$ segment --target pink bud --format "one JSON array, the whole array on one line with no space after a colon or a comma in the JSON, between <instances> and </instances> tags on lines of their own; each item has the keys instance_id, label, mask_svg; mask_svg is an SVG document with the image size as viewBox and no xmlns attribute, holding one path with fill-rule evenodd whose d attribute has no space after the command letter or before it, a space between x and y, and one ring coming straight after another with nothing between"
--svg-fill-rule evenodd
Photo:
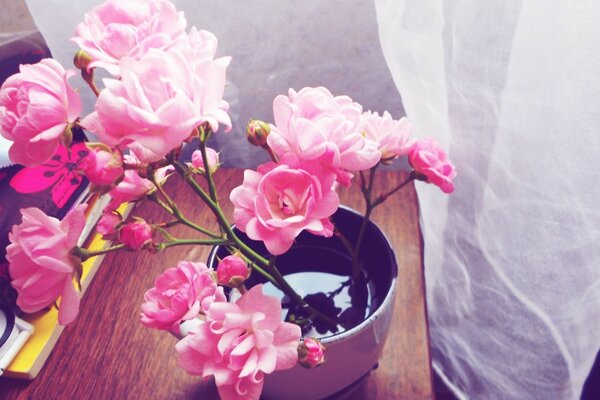
<instances>
[{"instance_id":1,"label":"pink bud","mask_svg":"<svg viewBox=\"0 0 600 400\"><path fill-rule=\"evenodd\" d=\"M143 247L151 242L153 234L152 228L146 221L140 220L142 221L136 221L125 224L120 231L120 241L126 246L132 249L137 250Z\"/></svg>"},{"instance_id":2,"label":"pink bud","mask_svg":"<svg viewBox=\"0 0 600 400\"><path fill-rule=\"evenodd\" d=\"M83 50L79 50L75 55L73 61L75 67L81 70L87 70L90 64L93 60L93 58Z\"/></svg>"},{"instance_id":3,"label":"pink bud","mask_svg":"<svg viewBox=\"0 0 600 400\"><path fill-rule=\"evenodd\" d=\"M453 181L456 176L456 172L455 168L442 148L432 138L427 138L416 142L408 154L409 162L417 174L417 178L433 184L437 186L445 193L450 193L454 190L455 186Z\"/></svg>"},{"instance_id":4,"label":"pink bud","mask_svg":"<svg viewBox=\"0 0 600 400\"><path fill-rule=\"evenodd\" d=\"M115 213L111 212L105 212L101 217L96 226L96 231L102 235L106 239L112 240L116 237L117 231L117 225L122 222L121 216Z\"/></svg>"},{"instance_id":5,"label":"pink bud","mask_svg":"<svg viewBox=\"0 0 600 400\"><path fill-rule=\"evenodd\" d=\"M122 156L120 152L111 152L110 149L102 147L91 147L89 153L81 164L81 170L92 184L98 187L107 188L118 182L124 173Z\"/></svg>"},{"instance_id":6,"label":"pink bud","mask_svg":"<svg viewBox=\"0 0 600 400\"><path fill-rule=\"evenodd\" d=\"M299 344L298 349L298 361L303 367L310 368L318 366L324 363L325 359L324 354L325 347L324 347L319 340L311 338L305 338L302 343Z\"/></svg>"},{"instance_id":7,"label":"pink bud","mask_svg":"<svg viewBox=\"0 0 600 400\"><path fill-rule=\"evenodd\" d=\"M259 120L250 120L248 124L246 129L247 139L250 143L256 146L265 146L267 143L267 138L270 133L270 128L269 124Z\"/></svg>"},{"instance_id":8,"label":"pink bud","mask_svg":"<svg viewBox=\"0 0 600 400\"><path fill-rule=\"evenodd\" d=\"M208 167L209 165L209 170L211 174L215 173L219 166L219 157L218 152L211 148L206 148ZM191 159L192 166L197 169L203 173L204 171L204 164L201 151L197 150L193 152Z\"/></svg>"},{"instance_id":9,"label":"pink bud","mask_svg":"<svg viewBox=\"0 0 600 400\"><path fill-rule=\"evenodd\" d=\"M240 257L236 255L231 255L222 259L217 268L217 282L221 285L236 287L242 284L250 275L250 270L244 260Z\"/></svg>"}]
</instances>

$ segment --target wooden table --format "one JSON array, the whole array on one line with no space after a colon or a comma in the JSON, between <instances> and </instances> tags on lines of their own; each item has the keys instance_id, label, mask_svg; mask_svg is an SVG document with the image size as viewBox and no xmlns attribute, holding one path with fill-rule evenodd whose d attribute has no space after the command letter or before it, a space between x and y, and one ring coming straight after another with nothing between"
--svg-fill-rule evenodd
<instances>
[{"instance_id":1,"label":"wooden table","mask_svg":"<svg viewBox=\"0 0 600 400\"><path fill-rule=\"evenodd\" d=\"M145 328L138 321L144 291L153 286L154 278L165 269L184 259L205 261L210 248L197 247L174 247L155 255L138 252L118 252L107 255L82 301L80 313L77 320L66 328L46 364L36 379L30 382L0 377L0 399L7 399L214 399L218 398L212 381L201 382L198 377L189 376L178 367L174 346L176 339L167 333ZM410 185L388 200L386 204L376 209L373 218L386 233L393 243L400 269L394 319L384 354L379 367L349 399L428 399L433 397L421 251L417 203L414 188ZM198 222L211 226L216 226L209 211L180 180L173 179L166 185L186 215ZM230 190L242 182L241 170L222 169L215 176L227 215L231 215L232 206L226 199ZM153 222L165 220L165 213L151 202L139 204L133 213ZM377 190L395 186L406 177L402 172L379 172ZM358 209L363 209L360 193L356 184L352 189L341 191L342 203ZM176 235L188 237L193 233L185 227L177 227Z\"/></svg>"}]
</instances>

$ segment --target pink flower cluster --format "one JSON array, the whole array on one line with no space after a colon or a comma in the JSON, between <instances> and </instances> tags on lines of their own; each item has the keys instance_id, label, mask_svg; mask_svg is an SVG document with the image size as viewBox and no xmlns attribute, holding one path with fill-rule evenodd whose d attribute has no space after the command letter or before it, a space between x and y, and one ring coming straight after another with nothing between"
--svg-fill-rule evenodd
<instances>
[{"instance_id":1,"label":"pink flower cluster","mask_svg":"<svg viewBox=\"0 0 600 400\"><path fill-rule=\"evenodd\" d=\"M258 399L261 393L265 375L277 370L292 368L298 360L297 347L301 334L299 326L281 321L281 304L277 298L262 294L262 284L252 288L234 303L224 302L213 302L205 311L205 317L191 332L176 345L180 366L191 374L206 377L213 375L221 398L227 400Z\"/></svg>"},{"instance_id":2,"label":"pink flower cluster","mask_svg":"<svg viewBox=\"0 0 600 400\"><path fill-rule=\"evenodd\" d=\"M92 59L88 69L99 67L105 69L114 76L120 76L120 60L126 57L140 59L151 49L168 49L176 39L184 35L187 23L182 13L176 11L174 6L168 0L129 0L125 2L118 0L108 0L95 8L84 16L84 21L77 26L76 35L72 40L83 49Z\"/></svg>"},{"instance_id":3,"label":"pink flower cluster","mask_svg":"<svg viewBox=\"0 0 600 400\"><path fill-rule=\"evenodd\" d=\"M170 49L151 48L139 58L123 57L119 64L121 79L104 79L105 89L101 91L95 106L95 111L80 121L83 127L97 134L101 142L110 146L127 147L143 162L157 161L192 135L195 129L203 123L208 123L215 132L222 123L228 130L232 126L227 112L230 105L222 99L225 85L225 74L230 57L214 59L217 41L211 33L192 29L189 35L181 36Z\"/></svg>"},{"instance_id":4,"label":"pink flower cluster","mask_svg":"<svg viewBox=\"0 0 600 400\"><path fill-rule=\"evenodd\" d=\"M297 91L290 89L288 96L277 96L274 101L274 124L267 131L258 121L251 121L248 130L249 141L257 141L256 132L265 137L269 147L278 158L277 163L270 162L259 166L256 171L245 170L243 183L231 192L230 199L234 205L234 220L237 227L252 239L263 241L271 254L277 255L285 253L292 245L296 237L304 230L326 237L333 235L333 226L329 219L339 206L339 199L336 193L336 184L350 185L353 171L362 171L373 167L381 161L387 163L400 156L410 155L411 162L417 173L428 181L439 186L447 193L453 190L454 167L446 160L444 152L429 141L415 141L410 137L411 127L406 118L396 121L387 112L382 115L370 112L362 113L362 107L347 96L333 96L326 88L307 88ZM440 157L434 162L432 154ZM425 148L430 151L426 154L422 152Z\"/></svg>"},{"instance_id":5,"label":"pink flower cluster","mask_svg":"<svg viewBox=\"0 0 600 400\"><path fill-rule=\"evenodd\" d=\"M261 285L255 286L243 295L234 303L227 302L222 287L218 287L211 270L205 264L182 261L174 268L169 268L156 279L154 287L145 293L145 302L142 306L141 321L145 326L179 333L179 323L193 319L197 323L176 346L181 367L191 374L206 377L214 375L221 399L258 399L262 390L264 375L274 371L293 367L298 359L296 350L301 331L297 325L281 321L281 305L277 298L263 294Z\"/></svg>"},{"instance_id":6,"label":"pink flower cluster","mask_svg":"<svg viewBox=\"0 0 600 400\"><path fill-rule=\"evenodd\" d=\"M361 130L362 106L347 96L333 96L329 90L323 87L313 88L306 87L297 92L290 88L288 96L281 95L276 97L273 105L275 125L272 126L267 142L271 149L280 157L292 153L300 160L315 163L320 163L324 169L336 173L338 181L348 187L352 175L350 171L366 170L374 166L380 159L381 155L376 142L364 137Z\"/></svg>"},{"instance_id":7,"label":"pink flower cluster","mask_svg":"<svg viewBox=\"0 0 600 400\"><path fill-rule=\"evenodd\" d=\"M154 287L146 292L144 296L145 301L142 306L141 323L150 328L169 330L178 334L180 322L196 318L202 312L209 307L212 302L222 302L226 301L222 286L218 288L211 271L204 263L196 263L188 261L182 261L174 268L169 268L156 278Z\"/></svg>"}]
</instances>

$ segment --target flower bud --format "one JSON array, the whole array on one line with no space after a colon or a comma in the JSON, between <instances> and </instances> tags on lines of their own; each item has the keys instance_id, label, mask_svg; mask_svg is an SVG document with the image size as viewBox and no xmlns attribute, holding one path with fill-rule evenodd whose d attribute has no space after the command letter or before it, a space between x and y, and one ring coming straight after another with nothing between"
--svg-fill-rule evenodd
<instances>
[{"instance_id":1,"label":"flower bud","mask_svg":"<svg viewBox=\"0 0 600 400\"><path fill-rule=\"evenodd\" d=\"M439 187L443 192L448 194L454 191L455 187L454 180L456 177L456 169L441 146L431 138L426 138L415 142L408 153L408 160L410 165L414 168L417 179L422 180L435 185Z\"/></svg>"},{"instance_id":2,"label":"flower bud","mask_svg":"<svg viewBox=\"0 0 600 400\"><path fill-rule=\"evenodd\" d=\"M148 223L142 220L131 222L124 225L119 232L120 240L124 245L131 249L136 250L143 248L151 243L153 234L153 229Z\"/></svg>"},{"instance_id":3,"label":"flower bud","mask_svg":"<svg viewBox=\"0 0 600 400\"><path fill-rule=\"evenodd\" d=\"M97 187L103 189L109 188L120 181L124 172L122 154L118 151L112 152L108 147L102 146L89 146L90 151L81 163L80 168L90 182Z\"/></svg>"},{"instance_id":4,"label":"flower bud","mask_svg":"<svg viewBox=\"0 0 600 400\"><path fill-rule=\"evenodd\" d=\"M118 231L117 227L122 221L121 216L113 212L105 212L101 217L98 222L96 226L96 231L102 235L104 239L111 240L115 239Z\"/></svg>"},{"instance_id":5,"label":"flower bud","mask_svg":"<svg viewBox=\"0 0 600 400\"><path fill-rule=\"evenodd\" d=\"M92 57L83 50L78 50L73 59L74 66L79 69L87 71L89 64L93 61Z\"/></svg>"},{"instance_id":6,"label":"flower bud","mask_svg":"<svg viewBox=\"0 0 600 400\"><path fill-rule=\"evenodd\" d=\"M240 257L236 255L231 255L222 259L218 265L217 270L217 280L218 284L233 287L238 287L250 276L250 270L244 260Z\"/></svg>"},{"instance_id":7,"label":"flower bud","mask_svg":"<svg viewBox=\"0 0 600 400\"><path fill-rule=\"evenodd\" d=\"M325 359L324 354L325 347L321 343L319 340L311 338L305 338L302 343L298 344L298 361L303 367L307 368L311 368L316 367L324 363Z\"/></svg>"},{"instance_id":8,"label":"flower bud","mask_svg":"<svg viewBox=\"0 0 600 400\"><path fill-rule=\"evenodd\" d=\"M251 119L248 124L246 129L247 139L250 143L256 146L265 146L267 143L267 137L270 132L270 128L269 124L259 120L253 120Z\"/></svg>"},{"instance_id":9,"label":"flower bud","mask_svg":"<svg viewBox=\"0 0 600 400\"><path fill-rule=\"evenodd\" d=\"M218 152L211 148L206 147L206 150L208 165L210 173L213 174L216 172L220 165ZM193 152L191 158L191 162L193 167L202 173L204 173L204 164L201 151L197 150Z\"/></svg>"}]
</instances>

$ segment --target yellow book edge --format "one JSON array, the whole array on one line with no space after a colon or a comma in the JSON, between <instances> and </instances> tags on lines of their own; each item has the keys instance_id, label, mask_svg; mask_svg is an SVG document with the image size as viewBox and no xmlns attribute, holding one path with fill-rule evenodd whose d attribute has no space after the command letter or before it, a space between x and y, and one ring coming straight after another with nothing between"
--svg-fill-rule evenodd
<instances>
[{"instance_id":1,"label":"yellow book edge","mask_svg":"<svg viewBox=\"0 0 600 400\"><path fill-rule=\"evenodd\" d=\"M38 374L49 356L57 341L64 329L64 326L58 324L58 311L54 306L48 310L30 314L24 314L21 318L34 326L34 330L29 339L5 371L2 376L29 380L33 380ZM103 259L105 255L101 255L89 259L82 263L83 272L81 281L82 289L82 294L85 292ZM86 247L91 251L97 251L109 246L112 242L104 240L100 234L95 234ZM122 215L126 216L131 207L128 205L123 205L118 209Z\"/></svg>"}]
</instances>

